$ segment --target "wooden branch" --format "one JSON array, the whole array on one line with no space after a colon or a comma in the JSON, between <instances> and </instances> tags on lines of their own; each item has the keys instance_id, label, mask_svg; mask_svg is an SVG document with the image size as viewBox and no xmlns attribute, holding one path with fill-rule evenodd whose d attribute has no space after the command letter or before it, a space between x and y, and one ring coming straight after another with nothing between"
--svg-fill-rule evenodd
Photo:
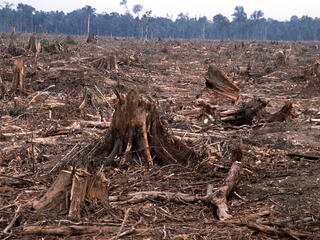
<instances>
[{"instance_id":1,"label":"wooden branch","mask_svg":"<svg viewBox=\"0 0 320 240\"><path fill-rule=\"evenodd\" d=\"M237 161L232 164L232 165L231 169L230 169L226 178L223 186L222 186L216 191L212 194L209 193L207 196L207 201L217 206L217 214L219 219L222 220L230 218L232 216L228 214L227 198L229 195L233 190L239 180L242 167L242 163Z\"/></svg>"},{"instance_id":2,"label":"wooden branch","mask_svg":"<svg viewBox=\"0 0 320 240\"><path fill-rule=\"evenodd\" d=\"M290 237L294 239L299 239L302 237L315 237L311 235L311 234L294 231L290 229L282 228L278 228L261 224L257 223L256 221L251 220L247 222L248 229L249 228L253 230L267 234L271 236L275 236Z\"/></svg>"},{"instance_id":3,"label":"wooden branch","mask_svg":"<svg viewBox=\"0 0 320 240\"><path fill-rule=\"evenodd\" d=\"M17 211L16 209L15 214L13 218L10 222L9 224L3 231L4 234L9 234L9 230L11 229L18 218L19 218L20 214L21 206L18 206Z\"/></svg>"},{"instance_id":4,"label":"wooden branch","mask_svg":"<svg viewBox=\"0 0 320 240\"><path fill-rule=\"evenodd\" d=\"M88 234L94 234L101 233L105 234L110 233L108 234L113 233L118 231L118 227L110 226L81 226L77 225L65 226L59 226L52 225L48 226L24 226L22 234L25 235L51 235L66 236L70 236Z\"/></svg>"},{"instance_id":5,"label":"wooden branch","mask_svg":"<svg viewBox=\"0 0 320 240\"><path fill-rule=\"evenodd\" d=\"M126 223L131 209L129 208L128 208L125 213L125 215L122 223L117 234L115 238L116 240L119 239L120 236L123 230Z\"/></svg>"},{"instance_id":6,"label":"wooden branch","mask_svg":"<svg viewBox=\"0 0 320 240\"><path fill-rule=\"evenodd\" d=\"M217 206L217 215L220 220L224 220L231 217L228 213L227 198L230 194L236 185L240 177L240 173L242 168L241 162L236 161L232 165L224 182L224 185L214 192L212 192L212 186L209 184L207 194L206 196L191 195L178 192L178 193L169 192L151 191L131 193L124 199L117 197L110 197L109 201L114 203L112 204L134 204L143 202L151 199L156 200L167 201L185 204L186 203L194 203L200 201L212 204Z\"/></svg>"}]
</instances>

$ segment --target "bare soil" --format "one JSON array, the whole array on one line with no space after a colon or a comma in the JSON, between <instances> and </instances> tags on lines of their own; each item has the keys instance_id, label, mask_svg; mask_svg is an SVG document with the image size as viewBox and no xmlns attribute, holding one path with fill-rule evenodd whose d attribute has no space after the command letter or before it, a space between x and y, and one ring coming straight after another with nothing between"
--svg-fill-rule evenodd
<instances>
[{"instance_id":1,"label":"bare soil","mask_svg":"<svg viewBox=\"0 0 320 240\"><path fill-rule=\"evenodd\" d=\"M160 40L143 40L126 38L98 38L97 43L86 43L86 37L73 37L77 44L71 46L64 42L65 36L39 36L53 42L58 41L64 47L57 52L41 53L36 57L28 51L22 56L13 56L8 53L9 35L2 34L0 40L0 75L3 81L4 95L0 100L0 237L9 239L110 239L118 233L72 236L56 236L24 235L23 226L36 225L100 225L121 227L127 208L131 209L124 227L128 229L140 220L133 232L122 239L293 239L292 235L280 235L253 230L245 223L234 223L243 217L267 210L271 213L259 219L267 225L279 229L286 229L305 234L307 239L320 239L320 86L310 82L314 77L311 71L313 62L320 57L319 42L259 42ZM108 207L98 202L88 202L81 212L81 219L69 220L65 209L38 213L32 207L32 202L40 198L53 183L59 172L55 167L73 148L81 150L90 143L104 136L106 129L71 125L83 121L101 121L110 122L116 97L113 92L113 88L124 94L136 87L142 95L153 99L157 104L163 123L173 135L177 135L204 158L194 167L182 166L178 164L145 166L133 155L131 159L116 166L103 168L109 184L109 196L124 196L130 193L146 191L163 191L205 195L208 183L218 188L222 183L231 165L231 149L240 143L244 151L242 178L228 202L233 221L219 221L214 210L203 203L181 204L152 199L146 202L131 204L114 201ZM235 127L203 116L184 116L183 111L197 108L198 98L205 99L223 109L234 109L231 101L213 98L209 92L204 92L205 84L204 76L210 64L215 64L227 74L241 89L241 103L256 97L268 101L267 111L277 112L288 100L293 103L297 118L279 123L258 122L253 124ZM26 92L22 93L10 93L13 71L13 63L18 57L24 60ZM119 66L118 70L98 67L94 63L97 59L115 55ZM17 45L26 49L30 35L18 35ZM19 205L22 209L7 234L2 232L12 220ZM286 60L284 64L278 62L277 52L286 50ZM92 102L88 101L83 108L79 108L86 94L90 95ZM64 132L52 133L64 127L68 129Z\"/></svg>"}]
</instances>

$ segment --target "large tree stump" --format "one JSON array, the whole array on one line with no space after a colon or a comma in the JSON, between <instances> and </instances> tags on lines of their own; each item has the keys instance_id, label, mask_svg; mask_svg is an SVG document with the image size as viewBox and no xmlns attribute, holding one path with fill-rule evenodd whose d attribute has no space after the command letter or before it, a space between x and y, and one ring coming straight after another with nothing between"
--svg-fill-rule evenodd
<instances>
[{"instance_id":1,"label":"large tree stump","mask_svg":"<svg viewBox=\"0 0 320 240\"><path fill-rule=\"evenodd\" d=\"M240 90L228 77L224 72L213 65L210 65L208 71L205 76L206 81L205 83L207 88L212 90L215 93L229 98L233 100L235 104L237 104L239 100L240 96Z\"/></svg>"},{"instance_id":2,"label":"large tree stump","mask_svg":"<svg viewBox=\"0 0 320 240\"><path fill-rule=\"evenodd\" d=\"M129 151L138 154L143 157L145 164L153 165L154 161L162 165L173 163L178 163L186 165L195 163L200 158L194 151L179 140L170 135L168 131L165 129L160 120L159 114L154 103L151 101L141 97L137 89L131 89L128 93L126 97L115 91L119 102L116 105L110 128L106 135L104 144L98 149L97 154L103 157L102 159L103 163L109 165L114 163L116 156L126 155Z\"/></svg>"}]
</instances>

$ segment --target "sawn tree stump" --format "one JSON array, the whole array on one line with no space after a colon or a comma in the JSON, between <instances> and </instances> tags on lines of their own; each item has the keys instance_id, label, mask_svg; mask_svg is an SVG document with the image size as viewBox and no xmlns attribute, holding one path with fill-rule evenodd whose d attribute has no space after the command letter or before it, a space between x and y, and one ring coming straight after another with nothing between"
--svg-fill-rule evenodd
<instances>
[{"instance_id":1,"label":"sawn tree stump","mask_svg":"<svg viewBox=\"0 0 320 240\"><path fill-rule=\"evenodd\" d=\"M102 157L103 164L110 165L114 163L116 157L125 155L129 153L136 153L144 158L144 163L151 165L155 162L161 165L176 163L187 165L195 163L199 158L198 154L179 140L173 136L165 129L160 120L159 114L154 103L150 100L143 98L139 93L137 89L131 89L126 96L121 95L115 90L118 99L113 116L110 129L106 134L104 143L99 148L96 154Z\"/></svg>"}]
</instances>

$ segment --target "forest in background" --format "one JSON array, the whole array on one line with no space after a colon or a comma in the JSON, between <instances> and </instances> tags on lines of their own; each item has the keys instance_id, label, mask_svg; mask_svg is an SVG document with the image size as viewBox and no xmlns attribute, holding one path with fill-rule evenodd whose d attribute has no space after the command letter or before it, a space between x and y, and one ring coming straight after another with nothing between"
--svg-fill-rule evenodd
<instances>
[{"instance_id":1,"label":"forest in background","mask_svg":"<svg viewBox=\"0 0 320 240\"><path fill-rule=\"evenodd\" d=\"M13 24L18 32L60 34L84 35L88 33L89 28L91 33L103 36L151 38L205 39L217 40L221 39L238 40L270 40L301 41L320 40L320 18L312 18L304 15L300 18L296 16L292 16L289 21L280 21L264 17L264 13L260 10L248 15L242 6L235 7L231 20L221 14L216 15L211 19L205 17L189 17L187 14L181 13L174 19L163 17L152 16L152 11L143 11L143 5L136 4L131 11L127 8L126 0L122 0L120 3L126 10L126 14L120 14L116 12L108 13L96 13L96 10L90 6L86 6L68 13L61 11L50 11L52 12L39 11L30 5L19 3L15 9L11 3L6 3L0 7L0 32L10 32Z\"/></svg>"}]
</instances>

